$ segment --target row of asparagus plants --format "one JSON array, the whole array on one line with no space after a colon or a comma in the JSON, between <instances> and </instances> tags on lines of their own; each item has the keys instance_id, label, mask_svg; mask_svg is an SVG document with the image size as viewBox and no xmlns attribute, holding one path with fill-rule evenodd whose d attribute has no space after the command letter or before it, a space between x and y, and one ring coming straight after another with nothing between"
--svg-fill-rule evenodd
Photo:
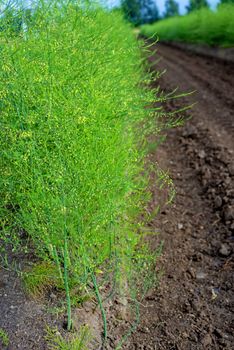
<instances>
[{"instance_id":1,"label":"row of asparagus plants","mask_svg":"<svg viewBox=\"0 0 234 350\"><path fill-rule=\"evenodd\" d=\"M155 264L155 256L146 245L144 238L146 230L142 229L146 217L145 213L150 196L148 189L149 177L145 164L148 134L159 131L159 125L152 104L157 98L157 91L146 87L151 79L150 74L146 74L141 51L130 25L126 23L118 12L111 13L89 3L60 0L56 1L38 1L32 10L25 10L19 7L7 8L1 18L0 49L1 167L3 171L0 184L2 200L0 209L1 223L1 242L14 251L23 249L26 254L32 248L39 260L26 275L25 282L34 293L52 286L65 291L67 304L68 330L72 327L72 295L93 290L101 307L106 337L106 320L99 286L109 286L113 281L113 288L124 289L125 284L137 299L141 285L148 286L153 281L151 273Z\"/></svg>"}]
</instances>

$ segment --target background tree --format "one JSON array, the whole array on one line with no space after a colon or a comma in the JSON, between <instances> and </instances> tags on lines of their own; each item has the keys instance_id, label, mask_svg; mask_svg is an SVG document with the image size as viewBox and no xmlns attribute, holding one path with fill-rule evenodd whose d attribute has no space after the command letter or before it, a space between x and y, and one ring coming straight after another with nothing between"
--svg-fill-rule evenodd
<instances>
[{"instance_id":1,"label":"background tree","mask_svg":"<svg viewBox=\"0 0 234 350\"><path fill-rule=\"evenodd\" d=\"M141 19L141 23L152 23L156 21L160 18L159 11L156 3L155 0L142 0L141 3L141 14L142 18Z\"/></svg>"},{"instance_id":2,"label":"background tree","mask_svg":"<svg viewBox=\"0 0 234 350\"><path fill-rule=\"evenodd\" d=\"M21 13L14 8L15 7L8 6L1 12L0 21L0 30L3 31L7 31L8 33L8 35L12 35L13 36L17 35L21 32L22 28L22 13Z\"/></svg>"},{"instance_id":3,"label":"background tree","mask_svg":"<svg viewBox=\"0 0 234 350\"><path fill-rule=\"evenodd\" d=\"M224 4L234 4L234 0L220 0L219 5Z\"/></svg>"},{"instance_id":4,"label":"background tree","mask_svg":"<svg viewBox=\"0 0 234 350\"><path fill-rule=\"evenodd\" d=\"M207 0L190 0L189 3L189 4L186 8L188 13L194 11L194 10L198 10L205 7L208 8L209 6L209 2L208 4Z\"/></svg>"},{"instance_id":5,"label":"background tree","mask_svg":"<svg viewBox=\"0 0 234 350\"><path fill-rule=\"evenodd\" d=\"M178 16L179 14L179 7L178 3L174 0L166 0L165 4L165 8L164 17L166 18L174 16Z\"/></svg>"},{"instance_id":6,"label":"background tree","mask_svg":"<svg viewBox=\"0 0 234 350\"><path fill-rule=\"evenodd\" d=\"M140 22L141 17L140 8L140 1L138 0L122 0L121 2L121 6L124 12L125 16L128 20L136 25L138 25Z\"/></svg>"},{"instance_id":7,"label":"background tree","mask_svg":"<svg viewBox=\"0 0 234 350\"><path fill-rule=\"evenodd\" d=\"M138 25L146 23L152 23L159 19L160 18L159 13L158 7L157 6L155 0L122 0L122 8L126 16L130 21L136 25Z\"/></svg>"}]
</instances>

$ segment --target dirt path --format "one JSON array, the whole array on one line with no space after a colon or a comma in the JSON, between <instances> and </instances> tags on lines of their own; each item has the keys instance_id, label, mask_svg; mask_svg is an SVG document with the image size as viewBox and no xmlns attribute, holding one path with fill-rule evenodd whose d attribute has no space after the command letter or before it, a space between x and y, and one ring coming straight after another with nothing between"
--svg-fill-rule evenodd
<instances>
[{"instance_id":1,"label":"dirt path","mask_svg":"<svg viewBox=\"0 0 234 350\"><path fill-rule=\"evenodd\" d=\"M234 265L233 252L234 210L234 92L234 66L188 53L163 45L157 45L158 53L162 58L155 68L168 71L161 77L159 82L163 90L168 91L178 87L180 91L197 91L194 95L180 99L168 101L165 106L167 110L171 111L198 100L190 113L192 117L185 126L169 131L166 141L160 148L154 157L164 169L168 169L175 184L177 195L173 205L162 210L152 223L160 232L160 239L164 241L164 253L159 264L164 273L159 287L148 295L141 308L142 322L127 348L141 350L167 350L234 349L234 331L233 308L234 301L233 286L233 269ZM157 54L150 59L152 64L158 58Z\"/></svg>"}]
</instances>

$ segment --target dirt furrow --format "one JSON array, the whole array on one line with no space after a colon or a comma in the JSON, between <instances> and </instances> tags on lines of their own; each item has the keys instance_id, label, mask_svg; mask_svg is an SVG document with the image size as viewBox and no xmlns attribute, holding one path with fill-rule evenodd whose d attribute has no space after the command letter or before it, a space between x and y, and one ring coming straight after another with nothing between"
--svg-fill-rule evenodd
<instances>
[{"instance_id":1,"label":"dirt furrow","mask_svg":"<svg viewBox=\"0 0 234 350\"><path fill-rule=\"evenodd\" d=\"M219 92L225 92L225 96L227 93L229 97L233 102L234 100L232 90L234 87L234 83L233 74L234 64L229 63L216 60L209 57L201 57L200 55L194 54L188 51L183 51L180 49L176 49L173 47L160 44L159 45L163 50L164 59L169 60L176 63L181 66L196 78L196 77L202 81L206 81L212 88L216 87ZM228 87L230 90L226 91Z\"/></svg>"},{"instance_id":2,"label":"dirt furrow","mask_svg":"<svg viewBox=\"0 0 234 350\"><path fill-rule=\"evenodd\" d=\"M160 83L164 89L169 91L177 87L183 92L195 91L193 98L188 98L184 100L185 103L200 102L192 109L196 115L196 120L207 126L210 130L215 132L214 137L219 137L219 143L227 145L234 149L234 129L233 106L234 100L233 96L234 82L233 74L230 67L227 68L227 64L223 64L220 62L215 62L215 69L210 69L206 71L204 65L212 65L213 61L196 55L195 58L191 58L191 63L187 61L191 54L185 53L178 49L166 47L161 44L159 47L159 57L163 52L163 59L155 67L155 69L166 70L166 74L162 76ZM218 78L221 74L232 82L232 89L229 84L224 85L220 83L220 79ZM151 62L155 61L155 57L151 57ZM203 78L198 78L198 76Z\"/></svg>"},{"instance_id":3,"label":"dirt furrow","mask_svg":"<svg viewBox=\"0 0 234 350\"><path fill-rule=\"evenodd\" d=\"M234 207L234 178L233 112L223 99L218 97L218 89L220 85L220 97L227 91L227 96L231 96L230 91L231 77L227 77L228 82L225 86L225 75L231 68L218 61L209 61L212 66L207 69L209 59L185 53L177 49L159 45L159 55L163 57L156 67L161 70L167 69L167 73L162 76L159 82L163 90L167 92L177 87L182 91L198 90L196 96L189 96L179 100L170 100L165 105L166 110L173 111L196 100L198 101L191 111L192 118L181 127L169 131L165 142L151 158L157 161L164 169L169 171L176 187L177 194L173 206L162 209L160 214L155 218L153 224L160 232L160 236L151 241L155 246L160 240L164 240L164 253L158 265L158 269L164 271L159 287L148 294L141 307L142 321L137 333L133 335L127 348L133 350L173 350L232 349L234 344L233 329L234 325L233 318L233 273L234 261L233 257ZM206 75L209 85L199 78ZM154 195L154 206L160 200ZM220 80L222 69L224 77L221 85ZM217 75L211 73L216 68ZM152 57L152 62L158 57ZM217 90L215 94L213 87Z\"/></svg>"}]
</instances>

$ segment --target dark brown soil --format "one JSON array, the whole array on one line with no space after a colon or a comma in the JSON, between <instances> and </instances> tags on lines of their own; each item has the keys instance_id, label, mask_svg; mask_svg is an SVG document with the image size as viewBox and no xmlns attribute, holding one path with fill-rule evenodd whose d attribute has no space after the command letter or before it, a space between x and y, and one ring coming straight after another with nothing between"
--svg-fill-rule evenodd
<instances>
[{"instance_id":1,"label":"dark brown soil","mask_svg":"<svg viewBox=\"0 0 234 350\"><path fill-rule=\"evenodd\" d=\"M49 293L46 302L39 299L35 300L27 295L22 283L22 272L27 264L28 266L31 257L10 254L5 256L5 260L1 260L0 271L0 329L5 331L9 339L9 345L4 347L0 337L0 349L13 350L19 349L22 350L39 350L46 349L45 332L47 325L51 327L58 327L62 329L63 318L59 320L59 305L61 307L57 301L53 300L52 293Z\"/></svg>"},{"instance_id":2,"label":"dark brown soil","mask_svg":"<svg viewBox=\"0 0 234 350\"><path fill-rule=\"evenodd\" d=\"M166 141L152 157L166 170L168 169L176 187L177 194L172 206L164 208L152 223L160 232L160 239L164 241L164 252L158 266L165 271L159 287L147 296L141 309L142 321L126 348L130 350L169 350L234 349L234 325L233 312L234 300L233 287L234 247L233 243L234 219L234 98L234 66L186 52L162 44L157 46L158 54L150 59L152 65L161 55L161 61L155 65L155 69L167 70L159 82L163 90L167 92L177 87L179 92L197 91L191 96L167 101L165 108L170 112L197 101L190 112L192 118L183 126L169 131ZM157 244L158 238L151 242ZM159 198L154 197L156 204Z\"/></svg>"}]
</instances>

